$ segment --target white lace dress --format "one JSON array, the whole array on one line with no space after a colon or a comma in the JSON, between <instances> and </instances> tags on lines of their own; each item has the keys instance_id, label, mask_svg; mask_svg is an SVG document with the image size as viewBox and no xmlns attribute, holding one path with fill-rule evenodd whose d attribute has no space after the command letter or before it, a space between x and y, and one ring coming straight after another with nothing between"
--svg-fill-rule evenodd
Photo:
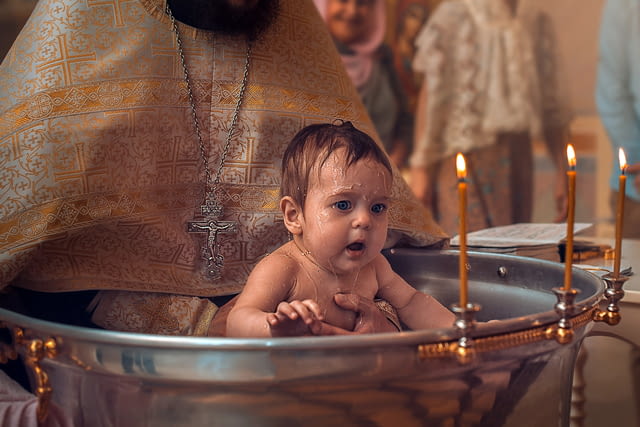
<instances>
[{"instance_id":1,"label":"white lace dress","mask_svg":"<svg viewBox=\"0 0 640 427\"><path fill-rule=\"evenodd\" d=\"M482 155L474 163L471 179L476 181L478 213L483 218L473 228L529 220L531 212L532 178L531 139L545 137L549 130L566 127L569 118L565 109L560 106L555 55L555 41L550 18L535 8L535 1L520 1L514 13L504 0L453 0L441 3L416 39L417 50L413 65L415 71L424 73L425 81L419 100L423 107L423 114L419 116L414 149L410 161L411 167L430 168L436 175L436 214L441 224L451 232L458 219L447 214L447 205L454 204L450 178L455 179L455 169L438 172L458 151L470 156ZM479 151L494 151L493 157Z\"/></svg>"}]
</instances>

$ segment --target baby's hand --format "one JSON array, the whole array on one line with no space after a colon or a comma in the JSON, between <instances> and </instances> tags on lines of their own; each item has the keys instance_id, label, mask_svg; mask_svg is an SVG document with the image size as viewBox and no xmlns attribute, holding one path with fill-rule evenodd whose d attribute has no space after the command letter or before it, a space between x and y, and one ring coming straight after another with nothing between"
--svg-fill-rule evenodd
<instances>
[{"instance_id":1,"label":"baby's hand","mask_svg":"<svg viewBox=\"0 0 640 427\"><path fill-rule=\"evenodd\" d=\"M278 306L275 313L267 313L267 321L271 327L273 336L298 336L303 335L316 334L321 330L323 317L319 305L313 300L308 299L302 301L296 300L289 302L281 302Z\"/></svg>"}]
</instances>

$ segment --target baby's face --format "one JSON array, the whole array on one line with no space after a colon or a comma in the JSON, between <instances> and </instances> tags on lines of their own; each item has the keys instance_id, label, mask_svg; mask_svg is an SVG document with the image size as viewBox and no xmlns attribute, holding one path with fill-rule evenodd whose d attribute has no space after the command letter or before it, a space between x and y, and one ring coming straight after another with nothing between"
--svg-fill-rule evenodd
<instances>
[{"instance_id":1,"label":"baby's face","mask_svg":"<svg viewBox=\"0 0 640 427\"><path fill-rule=\"evenodd\" d=\"M312 171L306 200L303 211L303 244L317 264L338 274L348 273L361 268L373 260L381 250L386 239L388 223L388 208L392 182L391 174L383 165L371 159L361 160L345 169L343 150L339 150L327 159L320 172L319 177L316 171Z\"/></svg>"}]
</instances>

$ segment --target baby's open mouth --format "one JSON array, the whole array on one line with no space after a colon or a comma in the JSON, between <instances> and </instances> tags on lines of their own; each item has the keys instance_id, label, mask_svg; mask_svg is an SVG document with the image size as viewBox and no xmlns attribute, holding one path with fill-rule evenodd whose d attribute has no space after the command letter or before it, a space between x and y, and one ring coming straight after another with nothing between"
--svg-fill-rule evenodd
<instances>
[{"instance_id":1,"label":"baby's open mouth","mask_svg":"<svg viewBox=\"0 0 640 427\"><path fill-rule=\"evenodd\" d=\"M353 251L362 251L364 248L365 247L364 243L360 242L356 242L347 246L347 249Z\"/></svg>"}]
</instances>

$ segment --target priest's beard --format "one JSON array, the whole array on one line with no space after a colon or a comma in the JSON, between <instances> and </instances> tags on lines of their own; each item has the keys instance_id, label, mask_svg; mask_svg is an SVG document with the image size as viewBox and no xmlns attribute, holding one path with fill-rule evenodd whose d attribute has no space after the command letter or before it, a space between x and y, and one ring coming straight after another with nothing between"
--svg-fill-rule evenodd
<instances>
[{"instance_id":1,"label":"priest's beard","mask_svg":"<svg viewBox=\"0 0 640 427\"><path fill-rule=\"evenodd\" d=\"M200 29L225 33L231 35L247 35L251 40L260 35L274 20L278 12L279 0L257 0L253 6L233 6L231 0L167 0L175 18L179 21Z\"/></svg>"}]
</instances>

